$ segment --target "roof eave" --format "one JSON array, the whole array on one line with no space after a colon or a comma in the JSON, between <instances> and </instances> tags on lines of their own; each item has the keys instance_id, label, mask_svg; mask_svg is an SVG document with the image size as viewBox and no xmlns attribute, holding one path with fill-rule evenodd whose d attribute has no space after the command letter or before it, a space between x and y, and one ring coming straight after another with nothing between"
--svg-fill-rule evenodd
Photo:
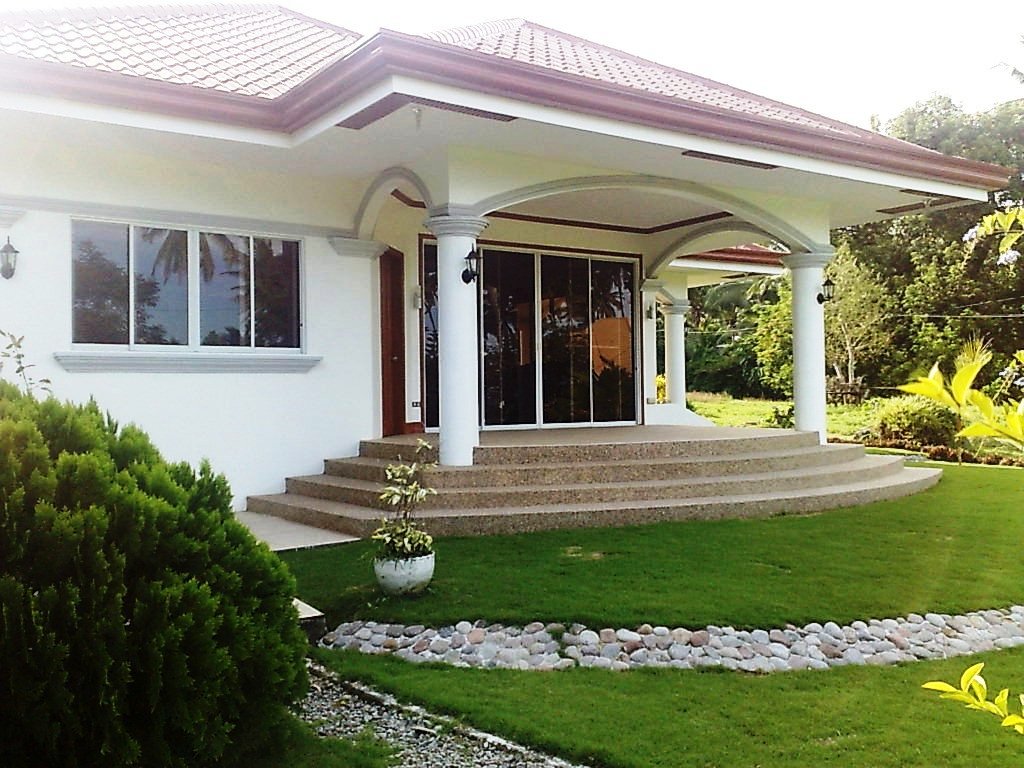
<instances>
[{"instance_id":1,"label":"roof eave","mask_svg":"<svg viewBox=\"0 0 1024 768\"><path fill-rule=\"evenodd\" d=\"M1012 171L995 165L943 155L922 148L882 147L851 136L825 134L810 128L683 102L675 99L496 57L397 32L382 31L359 42L343 56L279 98L271 99L242 95L0 54L0 89L287 133L298 131L390 75L401 75L535 104L813 158L993 191L1006 187Z\"/></svg>"}]
</instances>

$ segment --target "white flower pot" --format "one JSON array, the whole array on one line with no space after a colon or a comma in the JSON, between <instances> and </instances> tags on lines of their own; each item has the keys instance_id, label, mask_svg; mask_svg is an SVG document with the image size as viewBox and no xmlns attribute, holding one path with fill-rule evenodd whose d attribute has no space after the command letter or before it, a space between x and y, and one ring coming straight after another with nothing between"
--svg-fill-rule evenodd
<instances>
[{"instance_id":1,"label":"white flower pot","mask_svg":"<svg viewBox=\"0 0 1024 768\"><path fill-rule=\"evenodd\" d=\"M435 563L435 556L433 552L428 555L404 559L374 559L374 571L379 585L384 593L390 595L414 594L423 590L430 582L433 575Z\"/></svg>"}]
</instances>

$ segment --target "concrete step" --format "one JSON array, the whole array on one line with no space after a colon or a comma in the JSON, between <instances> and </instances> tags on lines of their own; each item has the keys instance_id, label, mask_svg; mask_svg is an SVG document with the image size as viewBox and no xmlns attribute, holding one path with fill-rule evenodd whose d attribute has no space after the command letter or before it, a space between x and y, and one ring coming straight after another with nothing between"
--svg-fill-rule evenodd
<instances>
[{"instance_id":1,"label":"concrete step","mask_svg":"<svg viewBox=\"0 0 1024 768\"><path fill-rule=\"evenodd\" d=\"M359 538L368 537L379 525L384 516L382 510L290 493L256 496L247 497L247 510L252 513L266 515L280 518L304 525L316 527Z\"/></svg>"},{"instance_id":2,"label":"concrete step","mask_svg":"<svg viewBox=\"0 0 1024 768\"><path fill-rule=\"evenodd\" d=\"M649 481L790 470L805 467L823 467L854 460L864 455L863 446L855 444L839 444L822 446L816 444L811 446L716 456L693 456L577 462L552 462L545 464L497 464L462 467L428 467L423 470L424 484L435 489L500 486L549 485L602 482ZM393 460L358 456L325 461L325 475L383 483L385 469Z\"/></svg>"},{"instance_id":3,"label":"concrete step","mask_svg":"<svg viewBox=\"0 0 1024 768\"><path fill-rule=\"evenodd\" d=\"M867 480L881 478L900 471L904 464L899 457L863 455L853 460L821 467L801 467L796 469L690 478L618 482L597 482L492 486L457 488L441 488L422 503L420 509L464 509L575 503L584 501L598 503L754 493L761 491L781 491L844 484L857 479ZM377 508L382 486L377 482L327 475L289 478L286 482L286 492Z\"/></svg>"},{"instance_id":4,"label":"concrete step","mask_svg":"<svg viewBox=\"0 0 1024 768\"><path fill-rule=\"evenodd\" d=\"M942 475L939 469L903 468L881 477L811 488L775 490L735 494L595 503L591 501L563 504L464 509L424 509L417 512L417 519L434 536L478 535L568 528L637 525L669 520L710 519L733 517L764 517L782 514L816 512L910 495L934 485ZM365 537L379 524L380 511L365 507L293 494L280 494L271 496L249 497L250 511L276 515L300 522Z\"/></svg>"},{"instance_id":5,"label":"concrete step","mask_svg":"<svg viewBox=\"0 0 1024 768\"><path fill-rule=\"evenodd\" d=\"M491 443L488 433L483 434L481 445L474 449L473 465L535 464L558 462L645 459L672 457L717 456L815 446L819 441L815 433L789 430L754 429L730 429L718 427L689 427L686 439L672 439L670 431L640 433L633 439L618 437L601 443L602 436L594 437L595 442L541 443L548 435L534 433L525 438L538 441L528 445ZM390 439L361 441L359 455L368 458L412 461L417 459L415 441ZM421 452L420 458L424 462L437 461L436 447ZM417 436L436 446L436 435ZM586 436L586 430L579 429L580 437Z\"/></svg>"}]
</instances>

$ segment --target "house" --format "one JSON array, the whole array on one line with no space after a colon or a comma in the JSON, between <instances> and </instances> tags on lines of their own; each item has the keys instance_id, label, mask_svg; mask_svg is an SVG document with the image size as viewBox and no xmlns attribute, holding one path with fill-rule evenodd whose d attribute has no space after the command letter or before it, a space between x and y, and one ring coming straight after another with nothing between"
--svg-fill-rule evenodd
<instances>
[{"instance_id":1,"label":"house","mask_svg":"<svg viewBox=\"0 0 1024 768\"><path fill-rule=\"evenodd\" d=\"M522 20L506 20L419 36L386 31L367 36L274 6L215 4L0 14L0 233L20 253L12 277L0 281L0 328L25 335L25 354L61 398L97 400L120 420L140 423L170 459L210 458L240 496L277 491L285 475L313 472L324 457L354 453L360 438L438 428L443 465L468 465L482 428L695 423L685 406L684 330L688 288L779 267L772 257L735 247L750 243L783 248L794 286L796 427L824 434L825 383L823 318L818 296L832 228L981 200L1007 182L1006 169L932 152ZM666 316L669 404L654 402L656 312Z\"/></svg>"}]
</instances>

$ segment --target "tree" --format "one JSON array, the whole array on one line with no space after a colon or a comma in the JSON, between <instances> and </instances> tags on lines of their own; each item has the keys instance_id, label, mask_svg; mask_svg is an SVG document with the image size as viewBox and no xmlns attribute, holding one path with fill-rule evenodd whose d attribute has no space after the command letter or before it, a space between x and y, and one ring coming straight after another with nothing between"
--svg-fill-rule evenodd
<instances>
[{"instance_id":1,"label":"tree","mask_svg":"<svg viewBox=\"0 0 1024 768\"><path fill-rule=\"evenodd\" d=\"M857 382L857 364L884 359L892 339L892 332L894 301L869 269L859 264L847 248L840 247L833 262L829 265L828 274L835 284L835 296L825 307L826 339L826 359L838 378L849 384Z\"/></svg>"}]
</instances>

